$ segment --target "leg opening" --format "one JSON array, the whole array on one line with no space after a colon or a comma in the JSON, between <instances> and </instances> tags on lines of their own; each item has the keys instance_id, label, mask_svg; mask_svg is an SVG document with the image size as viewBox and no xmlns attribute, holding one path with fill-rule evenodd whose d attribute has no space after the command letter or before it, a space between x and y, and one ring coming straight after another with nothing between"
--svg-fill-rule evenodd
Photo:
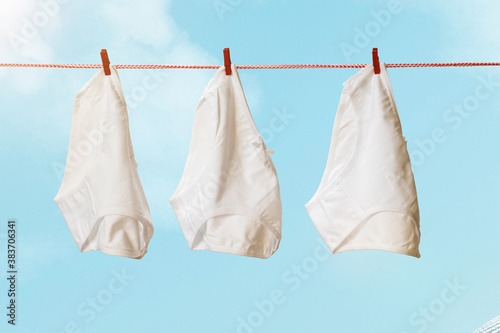
<instances>
[{"instance_id":1,"label":"leg opening","mask_svg":"<svg viewBox=\"0 0 500 333\"><path fill-rule=\"evenodd\" d=\"M102 216L97 222L93 231L87 240L87 246L81 251L84 252L94 250L98 250L107 254L126 257L139 259L147 252L147 242L145 230L143 222L134 217L116 214Z\"/></svg>"},{"instance_id":2,"label":"leg opening","mask_svg":"<svg viewBox=\"0 0 500 333\"><path fill-rule=\"evenodd\" d=\"M383 211L372 214L357 227L352 231L334 252L342 252L352 250L370 249L387 251L399 253L417 257L420 257L418 248L419 244L419 237L414 220L409 216L400 212L388 211Z\"/></svg>"},{"instance_id":3,"label":"leg opening","mask_svg":"<svg viewBox=\"0 0 500 333\"><path fill-rule=\"evenodd\" d=\"M209 219L205 222L204 226L200 228L199 232L205 232L201 236L204 240L207 248L212 251L221 252L260 258L266 258L273 254L277 249L280 241L279 237L265 224L249 216L228 214L215 216Z\"/></svg>"}]
</instances>

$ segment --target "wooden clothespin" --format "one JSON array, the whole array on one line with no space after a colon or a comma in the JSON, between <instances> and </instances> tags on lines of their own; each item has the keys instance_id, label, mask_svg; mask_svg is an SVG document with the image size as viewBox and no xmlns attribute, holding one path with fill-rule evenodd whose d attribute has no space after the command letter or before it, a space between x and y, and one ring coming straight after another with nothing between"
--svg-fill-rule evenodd
<instances>
[{"instance_id":1,"label":"wooden clothespin","mask_svg":"<svg viewBox=\"0 0 500 333\"><path fill-rule=\"evenodd\" d=\"M372 54L373 62L374 73L376 74L380 74L380 67L379 63L378 50L377 48L373 48Z\"/></svg>"},{"instance_id":2,"label":"wooden clothespin","mask_svg":"<svg viewBox=\"0 0 500 333\"><path fill-rule=\"evenodd\" d=\"M223 51L224 59L224 63L226 75L231 75L232 73L231 66L230 53L229 48L225 48Z\"/></svg>"},{"instance_id":3,"label":"wooden clothespin","mask_svg":"<svg viewBox=\"0 0 500 333\"><path fill-rule=\"evenodd\" d=\"M106 49L102 49L100 55L101 53L102 64L103 62L103 68L106 76L107 75L111 75L111 72L109 67L110 63L107 51Z\"/></svg>"}]
</instances>

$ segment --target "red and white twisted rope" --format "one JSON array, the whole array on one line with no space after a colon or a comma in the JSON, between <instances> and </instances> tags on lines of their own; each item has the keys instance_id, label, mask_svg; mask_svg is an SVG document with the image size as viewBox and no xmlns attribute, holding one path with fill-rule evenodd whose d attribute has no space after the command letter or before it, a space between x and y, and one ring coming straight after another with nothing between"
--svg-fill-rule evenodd
<instances>
[{"instance_id":1,"label":"red and white twisted rope","mask_svg":"<svg viewBox=\"0 0 500 333\"><path fill-rule=\"evenodd\" d=\"M317 68L362 68L368 65L366 64L297 64L293 65L236 65L236 69L294 69ZM386 64L386 67L391 68L426 67L460 67L483 66L500 66L500 62L467 62L463 63L412 63ZM117 69L217 69L221 67L220 65L115 65ZM95 69L102 68L102 65L98 64L29 64L7 63L0 63L0 67L25 67L48 68L74 68Z\"/></svg>"}]
</instances>

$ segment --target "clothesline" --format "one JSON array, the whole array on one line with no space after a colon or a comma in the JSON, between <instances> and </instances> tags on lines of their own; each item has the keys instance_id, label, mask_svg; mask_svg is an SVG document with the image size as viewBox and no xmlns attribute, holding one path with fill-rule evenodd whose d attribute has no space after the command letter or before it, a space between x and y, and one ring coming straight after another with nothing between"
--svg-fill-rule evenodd
<instances>
[{"instance_id":1,"label":"clothesline","mask_svg":"<svg viewBox=\"0 0 500 333\"><path fill-rule=\"evenodd\" d=\"M317 68L363 68L369 64L294 64L284 64L282 65L236 65L236 69L294 69ZM427 67L461 67L484 66L500 66L500 62L466 62L462 63L404 63L386 64L386 67L391 68ZM115 65L117 69L217 69L221 67L221 65L119 65ZM104 67L100 64L31 64L9 63L0 63L0 67L25 67L48 68L68 68L91 69L96 69Z\"/></svg>"}]
</instances>

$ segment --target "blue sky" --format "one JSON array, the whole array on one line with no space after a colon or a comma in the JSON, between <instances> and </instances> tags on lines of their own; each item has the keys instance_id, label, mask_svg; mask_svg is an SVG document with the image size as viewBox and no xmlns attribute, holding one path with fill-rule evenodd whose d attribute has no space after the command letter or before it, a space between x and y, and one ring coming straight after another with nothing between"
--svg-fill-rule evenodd
<instances>
[{"instance_id":1,"label":"blue sky","mask_svg":"<svg viewBox=\"0 0 500 333\"><path fill-rule=\"evenodd\" d=\"M73 102L76 93L96 72L90 69L0 68L0 181L0 268L5 275L7 219L14 218L18 221L18 326L12 329L3 315L1 332L205 332L210 333L249 332L471 332L500 313L500 270L498 264L500 223L497 210L500 194L498 143L500 139L500 68L388 69L413 165L421 212L421 259L379 251L357 251L325 256L320 237L304 207L317 189L326 163L332 128L343 84L357 69L239 70L240 76L256 124L271 150L280 182L283 210L283 238L278 251L266 260L189 249L168 200L178 184L188 152L194 109L214 70L119 70L129 109L130 128L141 179L150 207L155 230L147 255L139 261L96 253L80 253L53 198L62 180L61 168L66 160ZM378 47L381 61L388 63L411 62L499 61L498 37L500 6L496 1L401 1L397 7L390 1L245 1L229 0L157 1L59 1L58 7L43 5L54 1L2 1L0 5L0 62L100 63L99 49L107 48L112 64L223 64L222 49L229 46L234 64L337 63L370 63L372 47ZM294 115L282 131L268 132L278 109ZM7 305L7 282L0 282L1 308ZM145 89L143 81L152 77L159 83L155 89ZM34 31L25 27L37 22Z\"/></svg>"}]
</instances>

